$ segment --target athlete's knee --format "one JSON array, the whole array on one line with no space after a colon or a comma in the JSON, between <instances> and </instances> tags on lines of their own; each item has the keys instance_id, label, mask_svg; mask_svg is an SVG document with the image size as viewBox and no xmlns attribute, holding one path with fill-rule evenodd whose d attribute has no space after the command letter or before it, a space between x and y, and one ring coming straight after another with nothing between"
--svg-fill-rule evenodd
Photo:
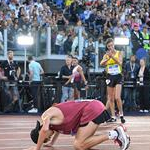
<instances>
[{"instance_id":1,"label":"athlete's knee","mask_svg":"<svg viewBox=\"0 0 150 150\"><path fill-rule=\"evenodd\" d=\"M109 100L110 105L111 104L114 103L114 99L113 98Z\"/></svg>"},{"instance_id":2,"label":"athlete's knee","mask_svg":"<svg viewBox=\"0 0 150 150\"><path fill-rule=\"evenodd\" d=\"M120 102L121 101L121 97L120 96L116 96L115 99L116 101Z\"/></svg>"},{"instance_id":3,"label":"athlete's knee","mask_svg":"<svg viewBox=\"0 0 150 150\"><path fill-rule=\"evenodd\" d=\"M78 140L74 140L73 147L74 145L75 150L84 150L83 143L80 143L82 142Z\"/></svg>"}]
</instances>

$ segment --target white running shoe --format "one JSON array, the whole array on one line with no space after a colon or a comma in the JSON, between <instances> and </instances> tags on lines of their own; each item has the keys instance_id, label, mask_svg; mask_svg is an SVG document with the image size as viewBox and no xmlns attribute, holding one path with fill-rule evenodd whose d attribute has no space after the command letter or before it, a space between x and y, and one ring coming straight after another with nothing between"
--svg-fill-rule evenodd
<instances>
[{"instance_id":1,"label":"white running shoe","mask_svg":"<svg viewBox=\"0 0 150 150\"><path fill-rule=\"evenodd\" d=\"M116 140L115 140L119 145L121 149L121 150L125 150L129 147L130 143L130 138L125 132L123 127L121 126L117 127L115 130L118 134L118 136Z\"/></svg>"},{"instance_id":2,"label":"white running shoe","mask_svg":"<svg viewBox=\"0 0 150 150\"><path fill-rule=\"evenodd\" d=\"M30 113L37 113L38 111L38 109L36 108L32 108L32 109L27 112Z\"/></svg>"}]
</instances>

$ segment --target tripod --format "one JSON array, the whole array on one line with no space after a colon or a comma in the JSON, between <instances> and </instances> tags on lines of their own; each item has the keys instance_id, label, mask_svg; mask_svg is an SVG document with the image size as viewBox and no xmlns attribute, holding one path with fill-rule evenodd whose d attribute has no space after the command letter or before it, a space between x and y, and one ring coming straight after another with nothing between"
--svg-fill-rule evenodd
<instances>
[{"instance_id":1,"label":"tripod","mask_svg":"<svg viewBox=\"0 0 150 150\"><path fill-rule=\"evenodd\" d=\"M88 65L86 65L86 72L88 80L89 85L88 83L88 89L86 93L86 97L90 99L98 97L96 96L97 94L97 88L95 82L95 72L94 75L94 80L92 80L90 72L90 69Z\"/></svg>"},{"instance_id":2,"label":"tripod","mask_svg":"<svg viewBox=\"0 0 150 150\"><path fill-rule=\"evenodd\" d=\"M22 109L26 111L28 111L28 109L30 109L33 103L33 97L30 90L29 83L27 82L25 82L20 85L18 86L20 87L19 90L20 97L21 101L20 104Z\"/></svg>"}]
</instances>

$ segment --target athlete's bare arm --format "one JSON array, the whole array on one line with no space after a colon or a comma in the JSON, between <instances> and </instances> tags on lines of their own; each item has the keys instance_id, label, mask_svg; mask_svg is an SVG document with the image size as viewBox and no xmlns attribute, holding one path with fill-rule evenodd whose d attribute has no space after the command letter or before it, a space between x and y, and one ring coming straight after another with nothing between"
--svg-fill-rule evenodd
<instances>
[{"instance_id":1,"label":"athlete's bare arm","mask_svg":"<svg viewBox=\"0 0 150 150\"><path fill-rule=\"evenodd\" d=\"M83 71L81 66L80 65L77 69L77 70L81 76L82 80L83 80L85 85L87 84L87 82L84 75Z\"/></svg>"},{"instance_id":2,"label":"athlete's bare arm","mask_svg":"<svg viewBox=\"0 0 150 150\"><path fill-rule=\"evenodd\" d=\"M41 117L43 125L39 133L39 136L38 141L36 147L33 147L26 150L40 150L45 140L51 137L52 136L52 132L53 131L49 130L49 126L50 124L53 125L58 125L62 124L63 120L64 120L64 116L60 109L56 107L51 107L43 113ZM56 131L52 138L51 142L52 146L57 139L59 134Z\"/></svg>"},{"instance_id":3,"label":"athlete's bare arm","mask_svg":"<svg viewBox=\"0 0 150 150\"><path fill-rule=\"evenodd\" d=\"M43 145L49 147L53 146L58 138L59 134L58 132L54 131L53 135L51 135L52 137L53 138L49 137L49 141Z\"/></svg>"},{"instance_id":4,"label":"athlete's bare arm","mask_svg":"<svg viewBox=\"0 0 150 150\"><path fill-rule=\"evenodd\" d=\"M121 52L119 52L119 59L117 59L113 56L115 55L111 55L111 57L117 64L121 66L123 61L123 57Z\"/></svg>"},{"instance_id":5,"label":"athlete's bare arm","mask_svg":"<svg viewBox=\"0 0 150 150\"><path fill-rule=\"evenodd\" d=\"M45 139L50 136L49 127L50 123L52 125L58 125L62 124L64 117L60 109L56 107L51 107L43 113L41 118L43 123L43 125L39 133L38 144L37 142L36 150L40 150L41 147L44 142ZM58 134L57 134L53 137L52 141L53 139L53 142L55 142L58 136Z\"/></svg>"},{"instance_id":6,"label":"athlete's bare arm","mask_svg":"<svg viewBox=\"0 0 150 150\"><path fill-rule=\"evenodd\" d=\"M106 53L103 57L103 58L100 63L101 66L105 66L107 62L110 58Z\"/></svg>"}]
</instances>

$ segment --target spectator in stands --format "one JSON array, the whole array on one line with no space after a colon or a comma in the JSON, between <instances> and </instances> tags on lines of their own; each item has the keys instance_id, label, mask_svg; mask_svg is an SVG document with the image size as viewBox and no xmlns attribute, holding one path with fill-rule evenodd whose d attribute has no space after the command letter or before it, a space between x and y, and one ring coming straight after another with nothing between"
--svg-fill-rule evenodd
<instances>
[{"instance_id":1,"label":"spectator in stands","mask_svg":"<svg viewBox=\"0 0 150 150\"><path fill-rule=\"evenodd\" d=\"M78 31L82 29L83 32L85 32L85 29L83 25L81 20L78 20L76 25L74 29L76 34L77 34L80 32Z\"/></svg>"},{"instance_id":2,"label":"spectator in stands","mask_svg":"<svg viewBox=\"0 0 150 150\"><path fill-rule=\"evenodd\" d=\"M57 28L62 30L64 26L69 24L69 22L65 17L62 12L59 12L57 16L57 21L56 22L58 26L59 27Z\"/></svg>"},{"instance_id":3,"label":"spectator in stands","mask_svg":"<svg viewBox=\"0 0 150 150\"><path fill-rule=\"evenodd\" d=\"M144 50L145 49L150 55L150 33L148 33L148 29L147 26L143 26L143 31L141 32L143 37Z\"/></svg>"},{"instance_id":4,"label":"spectator in stands","mask_svg":"<svg viewBox=\"0 0 150 150\"><path fill-rule=\"evenodd\" d=\"M69 22L72 24L76 24L79 18L78 16L79 2L76 0L75 0L71 3L70 8L70 17Z\"/></svg>"},{"instance_id":5,"label":"spectator in stands","mask_svg":"<svg viewBox=\"0 0 150 150\"><path fill-rule=\"evenodd\" d=\"M109 30L110 29L106 26L104 26L104 28L103 39L105 43L108 38L112 38L113 37Z\"/></svg>"},{"instance_id":6,"label":"spectator in stands","mask_svg":"<svg viewBox=\"0 0 150 150\"><path fill-rule=\"evenodd\" d=\"M120 34L122 36L126 37L130 39L131 38L131 34L127 24L123 24L122 26L122 30Z\"/></svg>"},{"instance_id":7,"label":"spectator in stands","mask_svg":"<svg viewBox=\"0 0 150 150\"><path fill-rule=\"evenodd\" d=\"M79 46L79 41L80 43L80 47L83 48L84 48L84 43L87 37L87 33L83 31L82 34L81 39L80 37L80 42L79 40L79 36L76 34L73 40L71 54L74 55L78 55L79 53L79 48L78 50Z\"/></svg>"},{"instance_id":8,"label":"spectator in stands","mask_svg":"<svg viewBox=\"0 0 150 150\"><path fill-rule=\"evenodd\" d=\"M4 74L7 78L7 81L5 83L5 92L9 94L10 96L11 101L7 108L6 108L5 112L16 111L20 111L21 108L19 108L19 102L20 98L19 97L19 93L17 85L18 80L20 76L21 70L18 64L18 63L13 60L14 58L14 52L11 50L10 49L7 53L8 60L4 61L2 64L2 69L4 70Z\"/></svg>"},{"instance_id":9,"label":"spectator in stands","mask_svg":"<svg viewBox=\"0 0 150 150\"><path fill-rule=\"evenodd\" d=\"M102 28L104 25L106 21L102 16L103 14L102 15L101 11L97 11L97 15L95 19L95 29L96 29L100 32L98 33L102 33Z\"/></svg>"},{"instance_id":10,"label":"spectator in stands","mask_svg":"<svg viewBox=\"0 0 150 150\"><path fill-rule=\"evenodd\" d=\"M64 53L68 55L69 54L71 54L71 49L73 41L71 40L73 40L71 35L69 34L67 37L66 41L64 43Z\"/></svg>"},{"instance_id":11,"label":"spectator in stands","mask_svg":"<svg viewBox=\"0 0 150 150\"><path fill-rule=\"evenodd\" d=\"M41 65L39 64L41 63L36 62L32 56L30 56L28 57L29 65L29 79L31 82L31 91L33 98L33 104L32 109L27 112L32 113L37 113L37 112L42 110L40 110L41 108L41 104L42 104L39 98L40 96L39 94L41 82L42 81L41 76L42 75L44 74L44 71Z\"/></svg>"},{"instance_id":12,"label":"spectator in stands","mask_svg":"<svg viewBox=\"0 0 150 150\"><path fill-rule=\"evenodd\" d=\"M149 83L148 83L150 78L150 74L148 68L147 68L145 59L141 59L140 62L140 67L138 71L139 89L138 87L139 93L139 98L140 112L150 112L148 111L150 108L149 91Z\"/></svg>"},{"instance_id":13,"label":"spectator in stands","mask_svg":"<svg viewBox=\"0 0 150 150\"><path fill-rule=\"evenodd\" d=\"M114 37L118 37L121 36L121 33L123 30L120 22L118 22L116 28L115 26L113 30L114 36Z\"/></svg>"},{"instance_id":14,"label":"spectator in stands","mask_svg":"<svg viewBox=\"0 0 150 150\"><path fill-rule=\"evenodd\" d=\"M41 0L36 0L35 4L34 5L38 7L36 8L43 10L43 6L41 2Z\"/></svg>"},{"instance_id":15,"label":"spectator in stands","mask_svg":"<svg viewBox=\"0 0 150 150\"><path fill-rule=\"evenodd\" d=\"M139 66L136 61L136 57L135 55L131 55L130 57L130 61L125 64L124 71L124 81L126 82L126 81L130 83L126 83L125 84L127 87L124 88L124 100L125 100L124 104L124 108L126 111L135 110L137 109L137 99L136 95L137 95L136 89L135 87L138 75L138 72Z\"/></svg>"},{"instance_id":16,"label":"spectator in stands","mask_svg":"<svg viewBox=\"0 0 150 150\"><path fill-rule=\"evenodd\" d=\"M139 25L138 24L134 24L134 28L132 32L131 33L131 41L133 46L132 49L132 53L135 54L137 53L135 52L137 52L139 48L143 48L143 37L139 29Z\"/></svg>"},{"instance_id":17,"label":"spectator in stands","mask_svg":"<svg viewBox=\"0 0 150 150\"><path fill-rule=\"evenodd\" d=\"M72 56L69 56L69 54L66 58L66 63L65 65L61 67L60 76L60 77L64 83L66 83L71 76L72 74L73 69L72 62ZM72 94L74 94L74 90L71 83L67 83L69 84L64 84L62 86L62 95L61 102L64 102L68 100L72 100L74 99L74 95Z\"/></svg>"},{"instance_id":18,"label":"spectator in stands","mask_svg":"<svg viewBox=\"0 0 150 150\"><path fill-rule=\"evenodd\" d=\"M67 7L71 5L74 1L75 0L66 0L65 3L66 8Z\"/></svg>"},{"instance_id":19,"label":"spectator in stands","mask_svg":"<svg viewBox=\"0 0 150 150\"><path fill-rule=\"evenodd\" d=\"M56 37L55 46L55 54L64 54L64 43L67 39L67 38L66 34L64 30L60 30L59 32L58 30L58 33Z\"/></svg>"}]
</instances>

